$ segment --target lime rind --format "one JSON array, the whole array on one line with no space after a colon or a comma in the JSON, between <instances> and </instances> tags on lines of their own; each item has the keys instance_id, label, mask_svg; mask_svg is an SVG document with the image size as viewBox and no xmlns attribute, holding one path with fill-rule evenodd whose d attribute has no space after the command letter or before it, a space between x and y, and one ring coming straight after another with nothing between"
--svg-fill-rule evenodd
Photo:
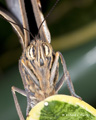
<instances>
[{"instance_id":1,"label":"lime rind","mask_svg":"<svg viewBox=\"0 0 96 120\"><path fill-rule=\"evenodd\" d=\"M82 100L79 99L75 97L66 95L56 95L49 97L43 101L49 101L56 100L69 103L69 104L78 105L86 110L95 116L96 116L96 109L95 109L87 103ZM55 98L55 96L56 96L56 97Z\"/></svg>"},{"instance_id":2,"label":"lime rind","mask_svg":"<svg viewBox=\"0 0 96 120\"><path fill-rule=\"evenodd\" d=\"M96 120L96 113L96 109L95 109L91 106L85 102L75 97L70 96L66 95L54 95L49 97L43 101L39 103L34 107L32 109L30 112L28 118L27 116L27 120L40 120L40 116L41 116L42 109L44 109L44 106L48 106L49 102L56 101L60 101L61 102L70 104L75 106L79 106L83 109L87 111L91 114L95 116L95 119L91 119L94 120Z\"/></svg>"},{"instance_id":3,"label":"lime rind","mask_svg":"<svg viewBox=\"0 0 96 120\"><path fill-rule=\"evenodd\" d=\"M92 114L87 111L78 105L73 105L66 102L56 101L57 100L53 100L48 102L47 101L48 105L43 107L43 109L41 109L41 112L39 120L50 120L48 119L57 120L92 120L96 119L96 117Z\"/></svg>"}]
</instances>

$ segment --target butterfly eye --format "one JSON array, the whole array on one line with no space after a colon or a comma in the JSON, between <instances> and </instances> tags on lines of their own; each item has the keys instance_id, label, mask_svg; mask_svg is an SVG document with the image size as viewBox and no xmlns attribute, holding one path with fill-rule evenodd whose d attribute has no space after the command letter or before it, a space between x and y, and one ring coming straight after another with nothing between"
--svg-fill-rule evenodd
<instances>
[{"instance_id":1,"label":"butterfly eye","mask_svg":"<svg viewBox=\"0 0 96 120\"><path fill-rule=\"evenodd\" d=\"M49 53L48 48L49 47L45 45L45 55L47 56Z\"/></svg>"},{"instance_id":2,"label":"butterfly eye","mask_svg":"<svg viewBox=\"0 0 96 120\"><path fill-rule=\"evenodd\" d=\"M45 44L43 44L43 48L45 56L50 56L51 50L50 51L50 46L49 46Z\"/></svg>"},{"instance_id":3,"label":"butterfly eye","mask_svg":"<svg viewBox=\"0 0 96 120\"><path fill-rule=\"evenodd\" d=\"M36 50L34 46L30 46L30 48L29 46L26 52L26 56L29 58L27 59L35 59L36 55Z\"/></svg>"}]
</instances>

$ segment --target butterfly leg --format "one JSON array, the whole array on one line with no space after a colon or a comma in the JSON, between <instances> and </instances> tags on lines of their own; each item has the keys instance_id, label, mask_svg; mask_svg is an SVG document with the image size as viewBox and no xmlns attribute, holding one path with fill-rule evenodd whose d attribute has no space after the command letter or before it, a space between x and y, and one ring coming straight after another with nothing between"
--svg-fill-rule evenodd
<instances>
[{"instance_id":1,"label":"butterfly leg","mask_svg":"<svg viewBox=\"0 0 96 120\"><path fill-rule=\"evenodd\" d=\"M13 86L12 87L12 92L15 104L18 115L20 120L25 120L20 107L16 94L16 92L24 96L26 96L26 92L25 91Z\"/></svg>"},{"instance_id":2,"label":"butterfly leg","mask_svg":"<svg viewBox=\"0 0 96 120\"><path fill-rule=\"evenodd\" d=\"M35 100L34 93L32 93L32 90L31 92L29 87L31 86L27 83L31 80L38 86L39 89L40 85L39 87L39 83L36 77L27 66L25 63L23 57L21 60L20 58L19 65L19 69L21 76L24 86L25 90L27 95L26 94L27 100L27 105L26 112L26 116L28 116L30 109L31 107L32 109L35 103L34 98ZM27 77L30 76L30 79Z\"/></svg>"},{"instance_id":3,"label":"butterfly leg","mask_svg":"<svg viewBox=\"0 0 96 120\"><path fill-rule=\"evenodd\" d=\"M59 52L57 52L60 57L63 68L63 74L61 78L58 83L57 82L55 89L57 93L58 91L61 87L63 84L65 80L67 83L68 88L72 96L76 97L80 99L82 98L78 96L75 92L74 87L72 82L68 71L66 65L65 61L62 54Z\"/></svg>"},{"instance_id":4,"label":"butterfly leg","mask_svg":"<svg viewBox=\"0 0 96 120\"><path fill-rule=\"evenodd\" d=\"M56 71L58 66L59 55L56 51L54 63L53 64L51 70L50 83L52 86L54 83L53 84L54 80L54 79L56 75Z\"/></svg>"}]
</instances>

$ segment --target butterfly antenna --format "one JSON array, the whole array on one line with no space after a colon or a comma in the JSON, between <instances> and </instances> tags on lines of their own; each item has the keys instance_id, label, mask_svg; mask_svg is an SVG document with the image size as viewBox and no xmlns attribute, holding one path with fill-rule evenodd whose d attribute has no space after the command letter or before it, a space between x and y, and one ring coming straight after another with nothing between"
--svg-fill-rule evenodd
<instances>
[{"instance_id":1,"label":"butterfly antenna","mask_svg":"<svg viewBox=\"0 0 96 120\"><path fill-rule=\"evenodd\" d=\"M43 21L41 23L38 29L38 32L37 37L39 34L39 32L42 25L52 12L56 6L57 4L60 0L56 0L55 4L53 6L46 16L45 17Z\"/></svg>"},{"instance_id":2,"label":"butterfly antenna","mask_svg":"<svg viewBox=\"0 0 96 120\"><path fill-rule=\"evenodd\" d=\"M22 29L24 29L28 32L29 32L33 39L36 40L32 33L31 34L30 30L27 29L22 26L21 25ZM20 25L16 23L9 20L6 20L4 17L0 16L0 17L9 22L18 26Z\"/></svg>"}]
</instances>

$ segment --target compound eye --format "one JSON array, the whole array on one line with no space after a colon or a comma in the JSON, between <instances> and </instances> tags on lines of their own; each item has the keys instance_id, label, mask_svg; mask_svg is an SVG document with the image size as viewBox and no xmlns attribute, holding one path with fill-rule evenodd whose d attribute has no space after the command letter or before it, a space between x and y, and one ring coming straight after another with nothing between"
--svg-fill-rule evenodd
<instances>
[{"instance_id":1,"label":"compound eye","mask_svg":"<svg viewBox=\"0 0 96 120\"><path fill-rule=\"evenodd\" d=\"M29 46L26 52L27 57L30 59L35 59L36 55L36 50L34 46Z\"/></svg>"},{"instance_id":2,"label":"compound eye","mask_svg":"<svg viewBox=\"0 0 96 120\"><path fill-rule=\"evenodd\" d=\"M52 49L50 49L51 46L44 44L43 43L43 48L45 56L50 56L52 52Z\"/></svg>"},{"instance_id":3,"label":"compound eye","mask_svg":"<svg viewBox=\"0 0 96 120\"><path fill-rule=\"evenodd\" d=\"M44 48L45 46L44 50L45 48L44 52L45 50L45 55L48 56L49 52L48 46L45 45Z\"/></svg>"}]
</instances>

